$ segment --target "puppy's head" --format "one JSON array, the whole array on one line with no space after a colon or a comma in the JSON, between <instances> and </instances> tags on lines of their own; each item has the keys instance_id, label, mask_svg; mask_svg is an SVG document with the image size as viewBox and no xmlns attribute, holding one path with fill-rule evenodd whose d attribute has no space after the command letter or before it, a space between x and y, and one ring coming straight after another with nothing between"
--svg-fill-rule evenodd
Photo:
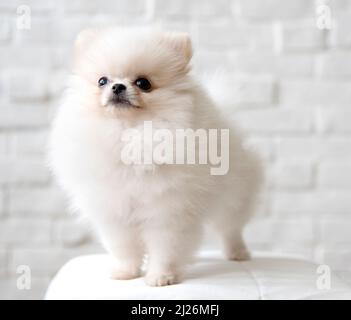
<instances>
[{"instance_id":1,"label":"puppy's head","mask_svg":"<svg viewBox=\"0 0 351 320\"><path fill-rule=\"evenodd\" d=\"M167 33L151 30L110 28L103 30L86 30L80 33L75 44L75 63L74 70L76 81L76 85L84 105L97 112L113 116L134 116L139 113L152 112L163 110L175 112L172 107L189 103L190 80L188 80L189 64L192 54L191 42L187 34L179 33Z\"/></svg>"}]
</instances>

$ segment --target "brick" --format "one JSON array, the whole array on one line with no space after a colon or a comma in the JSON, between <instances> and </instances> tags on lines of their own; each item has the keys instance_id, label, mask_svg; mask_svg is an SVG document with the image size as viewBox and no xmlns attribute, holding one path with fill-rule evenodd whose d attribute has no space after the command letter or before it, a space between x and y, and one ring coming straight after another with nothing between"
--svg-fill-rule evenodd
<instances>
[{"instance_id":1,"label":"brick","mask_svg":"<svg viewBox=\"0 0 351 320\"><path fill-rule=\"evenodd\" d=\"M310 162L291 161L280 161L272 166L269 171L269 185L277 189L299 189L312 187L313 179L313 173L312 166Z\"/></svg>"},{"instance_id":2,"label":"brick","mask_svg":"<svg viewBox=\"0 0 351 320\"><path fill-rule=\"evenodd\" d=\"M33 276L52 276L67 262L71 259L81 254L85 254L100 253L101 249L100 250L95 246L86 246L75 249L77 250L72 249L56 247L38 248L14 248L12 258L10 262L10 271L14 275L16 270L19 265L26 265L30 267Z\"/></svg>"},{"instance_id":3,"label":"brick","mask_svg":"<svg viewBox=\"0 0 351 320\"><path fill-rule=\"evenodd\" d=\"M249 45L248 37L245 31L246 29L240 25L231 20L220 20L220 21L201 23L199 26L199 42L200 46L207 48L223 48L244 47Z\"/></svg>"},{"instance_id":4,"label":"brick","mask_svg":"<svg viewBox=\"0 0 351 320\"><path fill-rule=\"evenodd\" d=\"M2 276L3 278L7 272L8 264L8 254L6 249L4 248L0 248L0 280ZM1 224L0 227L1 229Z\"/></svg>"},{"instance_id":5,"label":"brick","mask_svg":"<svg viewBox=\"0 0 351 320\"><path fill-rule=\"evenodd\" d=\"M5 209L5 198L4 191L0 189L0 216L4 213Z\"/></svg>"},{"instance_id":6,"label":"brick","mask_svg":"<svg viewBox=\"0 0 351 320\"><path fill-rule=\"evenodd\" d=\"M19 104L1 107L0 128L10 129L8 128L27 128L40 127L47 126L49 122L48 111L50 110L46 104L37 104L34 103L30 104Z\"/></svg>"},{"instance_id":7,"label":"brick","mask_svg":"<svg viewBox=\"0 0 351 320\"><path fill-rule=\"evenodd\" d=\"M106 0L102 2L95 1L91 1L87 2L83 0L64 0L63 3L63 9L65 13L72 14L79 14L86 13L92 15L103 14L107 12L113 12L115 16L119 17L123 15L138 16L145 13L146 7L146 1L140 0L131 1L125 0Z\"/></svg>"},{"instance_id":8,"label":"brick","mask_svg":"<svg viewBox=\"0 0 351 320\"><path fill-rule=\"evenodd\" d=\"M299 53L279 55L265 52L255 53L246 53L234 52L229 54L228 58L230 62L229 66L233 72L254 75L268 74L286 77L309 77L313 74L314 64L313 56L309 54L303 54Z\"/></svg>"},{"instance_id":9,"label":"brick","mask_svg":"<svg viewBox=\"0 0 351 320\"><path fill-rule=\"evenodd\" d=\"M262 23L255 24L245 25L245 29L243 30L248 38L248 43L251 51L255 51L257 50L272 51L274 47L274 31L272 24Z\"/></svg>"},{"instance_id":10,"label":"brick","mask_svg":"<svg viewBox=\"0 0 351 320\"><path fill-rule=\"evenodd\" d=\"M16 215L29 216L55 216L62 215L66 214L67 210L66 206L67 202L62 193L61 190L54 188L46 188L33 187L29 188L21 188L11 189L9 195L9 208L10 214Z\"/></svg>"},{"instance_id":11,"label":"brick","mask_svg":"<svg viewBox=\"0 0 351 320\"><path fill-rule=\"evenodd\" d=\"M272 54L261 53L263 54L250 53L232 52L229 56L231 71L235 73L252 74L258 75L265 74L274 74L274 65L275 63ZM218 59L217 64L218 66L218 61L222 61ZM220 55L218 58L220 59Z\"/></svg>"},{"instance_id":12,"label":"brick","mask_svg":"<svg viewBox=\"0 0 351 320\"><path fill-rule=\"evenodd\" d=\"M330 78L343 77L351 77L351 62L349 57L349 53L341 52L329 52L319 56L318 65L318 72L320 76L330 79Z\"/></svg>"},{"instance_id":13,"label":"brick","mask_svg":"<svg viewBox=\"0 0 351 320\"><path fill-rule=\"evenodd\" d=\"M46 151L47 147L48 131L46 130L38 130L32 131L22 131L13 133L9 137L9 142L11 150L17 155L43 155Z\"/></svg>"},{"instance_id":14,"label":"brick","mask_svg":"<svg viewBox=\"0 0 351 320\"><path fill-rule=\"evenodd\" d=\"M44 245L50 243L51 236L50 234L51 228L51 224L49 220L18 219L2 219L0 225L0 243L9 244L21 244L25 245L36 244Z\"/></svg>"},{"instance_id":15,"label":"brick","mask_svg":"<svg viewBox=\"0 0 351 320\"><path fill-rule=\"evenodd\" d=\"M269 219L271 220L264 219L257 219L252 221L245 230L245 238L249 247L253 250L270 250L270 252L283 253L284 255L289 254L293 254L303 256L307 258L312 258L313 252L312 248L316 239L316 235L313 219L288 219Z\"/></svg>"},{"instance_id":16,"label":"brick","mask_svg":"<svg viewBox=\"0 0 351 320\"><path fill-rule=\"evenodd\" d=\"M350 48L351 46L351 36L349 32L345 32L345 30L350 30L351 26L351 23L350 18L347 14L345 17L339 18L335 21L334 22L334 27L331 31L331 42L332 46L343 48Z\"/></svg>"},{"instance_id":17,"label":"brick","mask_svg":"<svg viewBox=\"0 0 351 320\"><path fill-rule=\"evenodd\" d=\"M273 60L273 72L277 75L283 77L312 77L314 70L314 59L313 55L304 53L285 53L279 56L271 57Z\"/></svg>"},{"instance_id":18,"label":"brick","mask_svg":"<svg viewBox=\"0 0 351 320\"><path fill-rule=\"evenodd\" d=\"M51 73L48 79L49 84L48 85L48 92L49 96L53 99L57 99L57 103L54 103L55 106L59 105L62 97L67 87L67 79L69 78L69 74L70 73L65 70L61 70L56 72Z\"/></svg>"},{"instance_id":19,"label":"brick","mask_svg":"<svg viewBox=\"0 0 351 320\"><path fill-rule=\"evenodd\" d=\"M0 156L1 156L7 153L8 149L8 135L5 133L0 133Z\"/></svg>"},{"instance_id":20,"label":"brick","mask_svg":"<svg viewBox=\"0 0 351 320\"><path fill-rule=\"evenodd\" d=\"M215 50L209 49L207 50L199 48L199 50L194 52L193 62L194 68L198 75L204 73L204 70L209 73L212 74L218 71L219 68L218 61L222 62L223 66L226 66L231 64L230 59L227 53L219 50Z\"/></svg>"},{"instance_id":21,"label":"brick","mask_svg":"<svg viewBox=\"0 0 351 320\"><path fill-rule=\"evenodd\" d=\"M24 158L4 157L0 159L0 184L33 184L37 183L42 184L48 183L50 179L50 174L48 169L45 164L45 160L43 159L30 158L26 159Z\"/></svg>"},{"instance_id":22,"label":"brick","mask_svg":"<svg viewBox=\"0 0 351 320\"><path fill-rule=\"evenodd\" d=\"M84 14L67 13L64 25L58 22L57 25L58 27L56 36L60 45L60 48L56 48L55 52L59 52L62 50L67 51L67 59L63 61L63 66L67 67L67 61L70 61L72 54L72 49L75 40L78 35L82 30L90 28L98 28L116 26L126 26L127 24L130 26L140 26L145 24L145 22L142 18L142 16L137 15L133 17L133 21L132 22L129 15L118 15L119 9L112 13L112 10L108 10L103 13L97 14L92 15L88 13ZM94 4L94 2L90 2L89 4ZM118 18L116 21L116 15Z\"/></svg>"},{"instance_id":23,"label":"brick","mask_svg":"<svg viewBox=\"0 0 351 320\"><path fill-rule=\"evenodd\" d=\"M231 11L230 0L221 0L214 2L211 0L195 0L191 1L183 0L174 1L166 0L155 0L155 17L167 17L171 18L178 17L209 17L218 16L222 17L225 16L230 15Z\"/></svg>"},{"instance_id":24,"label":"brick","mask_svg":"<svg viewBox=\"0 0 351 320\"><path fill-rule=\"evenodd\" d=\"M12 258L10 264L10 270L12 274L15 274L18 266L21 265L25 265L29 267L33 276L53 276L63 264L71 258L68 251L61 248L47 247L49 248L14 248Z\"/></svg>"},{"instance_id":25,"label":"brick","mask_svg":"<svg viewBox=\"0 0 351 320\"><path fill-rule=\"evenodd\" d=\"M280 137L276 145L276 150L278 158L288 158L303 159L319 161L325 159L325 160L346 159L351 159L351 138L345 137L335 137L331 136L329 137Z\"/></svg>"},{"instance_id":26,"label":"brick","mask_svg":"<svg viewBox=\"0 0 351 320\"><path fill-rule=\"evenodd\" d=\"M48 68L52 66L53 55L57 49L52 47L28 47L24 50L19 50L19 48L15 46L6 46L1 48L1 53L0 66L3 70L10 67L21 68L31 68L39 63L37 62L40 61L41 68ZM14 56L16 58L14 61Z\"/></svg>"},{"instance_id":27,"label":"brick","mask_svg":"<svg viewBox=\"0 0 351 320\"><path fill-rule=\"evenodd\" d=\"M236 105L249 106L264 106L269 105L274 103L275 85L273 80L269 78L265 78L261 79L257 78L252 80L244 79L239 79L228 84L228 93L231 89L236 88L235 93L232 93L232 103Z\"/></svg>"},{"instance_id":28,"label":"brick","mask_svg":"<svg viewBox=\"0 0 351 320\"><path fill-rule=\"evenodd\" d=\"M255 208L254 212L253 219L256 219L269 218L270 214L270 200L269 190L265 187L266 179L266 173L264 173L263 184L263 188L264 190L259 193L257 199L255 203Z\"/></svg>"},{"instance_id":29,"label":"brick","mask_svg":"<svg viewBox=\"0 0 351 320\"><path fill-rule=\"evenodd\" d=\"M351 166L349 163L345 163L338 161L340 162L322 163L318 166L318 178L317 182L319 186L329 188L351 188Z\"/></svg>"},{"instance_id":30,"label":"brick","mask_svg":"<svg viewBox=\"0 0 351 320\"><path fill-rule=\"evenodd\" d=\"M72 43L69 45L65 47L61 46L60 47L55 49L55 51L51 53L51 61L52 67L58 70L62 70L65 72L69 73L71 72L70 65L67 64L67 61L71 61L69 60L72 59L72 52L73 42L76 35L77 34L71 35L72 37ZM50 90L50 86L54 84L49 84L49 88ZM69 32L68 35L70 35Z\"/></svg>"},{"instance_id":31,"label":"brick","mask_svg":"<svg viewBox=\"0 0 351 320\"><path fill-rule=\"evenodd\" d=\"M283 192L276 193L273 198L272 207L272 215L296 217L309 215L310 216L321 217L322 215L331 216L347 217L349 213L349 209L351 206L351 199L348 192L344 191L321 191L315 192L312 191L308 192L297 192L293 193Z\"/></svg>"},{"instance_id":32,"label":"brick","mask_svg":"<svg viewBox=\"0 0 351 320\"><path fill-rule=\"evenodd\" d=\"M254 149L260 157L262 159L266 161L272 160L274 158L275 152L275 144L273 140L269 137L262 137L262 135L251 135L247 137L246 144Z\"/></svg>"},{"instance_id":33,"label":"brick","mask_svg":"<svg viewBox=\"0 0 351 320\"><path fill-rule=\"evenodd\" d=\"M229 107L230 108L243 106L252 107L260 107L270 105L274 103L275 89L275 83L273 79L269 77L258 77L254 78L233 76L224 73L223 75L218 74L218 77L210 77L210 79L204 80L208 86L208 90L215 100L216 101ZM215 81L218 83L212 88L211 81Z\"/></svg>"},{"instance_id":34,"label":"brick","mask_svg":"<svg viewBox=\"0 0 351 320\"><path fill-rule=\"evenodd\" d=\"M80 31L90 27L89 24L89 18L91 18L87 15L82 16L80 15L68 15L65 19L65 23L64 24L60 24L60 29L59 27L58 34L59 42L66 46L68 50L67 50L70 55L72 54L72 49L74 42ZM68 61L66 59L65 63ZM90 2L88 3L92 3L94 2Z\"/></svg>"},{"instance_id":35,"label":"brick","mask_svg":"<svg viewBox=\"0 0 351 320\"><path fill-rule=\"evenodd\" d=\"M258 110L252 110L235 113L235 120L239 126L252 133L306 133L311 131L311 127L312 121L310 112L294 110L295 109L285 109L277 107L278 108L273 108Z\"/></svg>"},{"instance_id":36,"label":"brick","mask_svg":"<svg viewBox=\"0 0 351 320\"><path fill-rule=\"evenodd\" d=\"M43 45L53 45L57 44L60 22L59 20L50 15L44 15L32 14L31 18L31 22L30 29L15 29L14 35L14 39L16 44L21 46L25 46L32 45L30 46Z\"/></svg>"},{"instance_id":37,"label":"brick","mask_svg":"<svg viewBox=\"0 0 351 320\"><path fill-rule=\"evenodd\" d=\"M305 23L303 22L299 23L295 22L286 23L282 24L280 29L282 42L282 49L285 51L308 50L315 50L322 49L325 45L325 36L324 32L316 27L315 21Z\"/></svg>"},{"instance_id":38,"label":"brick","mask_svg":"<svg viewBox=\"0 0 351 320\"><path fill-rule=\"evenodd\" d=\"M320 128L323 132L330 133L351 133L351 112L348 107L343 108L339 107L331 109L327 108L319 108L317 111L316 118L318 117Z\"/></svg>"},{"instance_id":39,"label":"brick","mask_svg":"<svg viewBox=\"0 0 351 320\"><path fill-rule=\"evenodd\" d=\"M43 1L41 0L2 0L0 6L0 11L4 11L9 12L11 13L16 12L17 8L22 5L29 6L31 10L31 12L42 13L47 13L55 8L55 5L56 1L52 0Z\"/></svg>"},{"instance_id":40,"label":"brick","mask_svg":"<svg viewBox=\"0 0 351 320\"><path fill-rule=\"evenodd\" d=\"M57 22L58 27L56 36L61 47L55 48L55 52L59 52L62 50L67 51L67 58L69 59L64 60L64 66L67 67L67 61L70 61L72 54L72 49L75 39L82 30L92 28L99 28L115 26L126 27L131 27L136 26L140 27L145 26L149 26L146 21L144 14L135 14L132 19L128 14L120 15L121 11L117 10L113 11L110 9L98 14L91 14L87 12L84 14L73 12L67 13L64 24ZM88 9L89 5L97 5L101 8L97 11L101 10L102 6L96 2L90 2L86 7L84 1L84 6ZM68 6L67 9L73 9L73 6ZM76 8L80 12L82 8ZM115 5L117 1L113 1Z\"/></svg>"},{"instance_id":41,"label":"brick","mask_svg":"<svg viewBox=\"0 0 351 320\"><path fill-rule=\"evenodd\" d=\"M0 74L0 101L4 102L6 99L6 81Z\"/></svg>"},{"instance_id":42,"label":"brick","mask_svg":"<svg viewBox=\"0 0 351 320\"><path fill-rule=\"evenodd\" d=\"M336 245L336 246L327 248L324 252L324 259L325 263L331 266L332 271L334 272L343 271L343 276L348 276L349 278L351 274L349 270L346 266L347 266L351 265L351 253L349 249L349 244L346 246L340 246L340 244ZM351 278L348 279L350 282Z\"/></svg>"},{"instance_id":43,"label":"brick","mask_svg":"<svg viewBox=\"0 0 351 320\"><path fill-rule=\"evenodd\" d=\"M12 33L10 19L6 16L1 16L0 19L0 43L9 41L11 37L11 31Z\"/></svg>"},{"instance_id":44,"label":"brick","mask_svg":"<svg viewBox=\"0 0 351 320\"><path fill-rule=\"evenodd\" d=\"M252 50L272 50L274 45L273 32L273 27L269 24L262 24L252 25L234 22L233 20L224 20L216 21L210 22L201 22L198 26L199 42L200 46L207 49L212 48L237 48L246 47Z\"/></svg>"},{"instance_id":45,"label":"brick","mask_svg":"<svg viewBox=\"0 0 351 320\"><path fill-rule=\"evenodd\" d=\"M351 9L351 4L349 0L334 0L328 3L332 11L335 16L339 16L340 14L349 13Z\"/></svg>"},{"instance_id":46,"label":"brick","mask_svg":"<svg viewBox=\"0 0 351 320\"><path fill-rule=\"evenodd\" d=\"M14 70L8 71L6 75L8 83L9 95L11 100L16 101L22 102L35 101L44 101L48 99L48 72L39 70L31 69Z\"/></svg>"},{"instance_id":47,"label":"brick","mask_svg":"<svg viewBox=\"0 0 351 320\"><path fill-rule=\"evenodd\" d=\"M63 220L55 223L53 233L54 237L54 241L64 246L71 247L79 246L83 244L89 243L92 239L91 232L86 224L81 221L67 220Z\"/></svg>"},{"instance_id":48,"label":"brick","mask_svg":"<svg viewBox=\"0 0 351 320\"><path fill-rule=\"evenodd\" d=\"M329 219L322 220L321 233L321 241L327 245L329 249L334 248L338 245L341 247L350 246L351 244L350 232L351 228L351 220L349 219L347 220L345 219L337 221Z\"/></svg>"},{"instance_id":49,"label":"brick","mask_svg":"<svg viewBox=\"0 0 351 320\"><path fill-rule=\"evenodd\" d=\"M49 277L31 277L31 288L28 290L24 289L20 290L17 286L17 281L21 274L16 277L12 277L3 279L0 278L0 299L9 300L41 300L44 298L46 290L50 282Z\"/></svg>"},{"instance_id":50,"label":"brick","mask_svg":"<svg viewBox=\"0 0 351 320\"><path fill-rule=\"evenodd\" d=\"M161 29L173 32L185 32L189 34L193 43L193 46L196 41L197 41L196 36L196 34L194 25L195 24L190 21L182 19L176 20L177 19L173 20L163 20L157 21L157 25L160 25Z\"/></svg>"},{"instance_id":51,"label":"brick","mask_svg":"<svg viewBox=\"0 0 351 320\"><path fill-rule=\"evenodd\" d=\"M304 108L314 106L322 106L349 105L351 101L351 90L349 90L351 82L347 81L321 81L299 80L291 80L289 81L282 81L280 87L280 102L285 105L300 105Z\"/></svg>"},{"instance_id":52,"label":"brick","mask_svg":"<svg viewBox=\"0 0 351 320\"><path fill-rule=\"evenodd\" d=\"M310 0L297 0L285 2L278 0L240 0L239 3L240 13L243 17L247 18L262 19L290 19L308 17L313 16L314 12L314 1Z\"/></svg>"},{"instance_id":53,"label":"brick","mask_svg":"<svg viewBox=\"0 0 351 320\"><path fill-rule=\"evenodd\" d=\"M335 275L342 281L350 286L351 286L351 272L347 270L343 269L344 270L334 270ZM340 268L340 269L343 268L344 264L342 264Z\"/></svg>"}]
</instances>

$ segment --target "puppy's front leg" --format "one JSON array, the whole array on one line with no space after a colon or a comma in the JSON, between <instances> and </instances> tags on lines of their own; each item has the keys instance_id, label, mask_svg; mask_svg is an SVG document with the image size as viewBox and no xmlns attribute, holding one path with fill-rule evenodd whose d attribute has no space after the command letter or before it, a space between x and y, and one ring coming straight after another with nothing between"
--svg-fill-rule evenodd
<instances>
[{"instance_id":1,"label":"puppy's front leg","mask_svg":"<svg viewBox=\"0 0 351 320\"><path fill-rule=\"evenodd\" d=\"M198 225L194 225L191 223L187 226L185 222L174 221L168 221L167 223L161 224L158 223L147 228L144 233L148 256L147 272L145 279L146 283L151 286L162 286L174 284L178 282L185 266L189 261L198 245L200 237L200 229Z\"/></svg>"},{"instance_id":2,"label":"puppy's front leg","mask_svg":"<svg viewBox=\"0 0 351 320\"><path fill-rule=\"evenodd\" d=\"M126 225L110 225L105 227L104 233L102 237L106 248L110 252L114 259L113 265L111 269L111 278L117 280L126 280L136 278L140 276L140 270L142 263L144 253L142 243L139 236L140 234L138 230L134 227Z\"/></svg>"}]
</instances>

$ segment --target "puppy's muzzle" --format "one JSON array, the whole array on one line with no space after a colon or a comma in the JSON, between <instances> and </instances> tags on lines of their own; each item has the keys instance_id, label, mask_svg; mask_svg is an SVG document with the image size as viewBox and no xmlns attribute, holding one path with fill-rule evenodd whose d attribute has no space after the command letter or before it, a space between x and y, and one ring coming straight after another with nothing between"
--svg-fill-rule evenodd
<instances>
[{"instance_id":1,"label":"puppy's muzzle","mask_svg":"<svg viewBox=\"0 0 351 320\"><path fill-rule=\"evenodd\" d=\"M127 97L127 88L124 84L118 83L114 84L111 89L112 93L109 100L110 100L111 103L117 106L132 106L132 104Z\"/></svg>"},{"instance_id":2,"label":"puppy's muzzle","mask_svg":"<svg viewBox=\"0 0 351 320\"><path fill-rule=\"evenodd\" d=\"M127 89L125 85L123 84L115 84L112 86L112 90L113 94L117 95L118 96L125 93L126 89Z\"/></svg>"}]
</instances>

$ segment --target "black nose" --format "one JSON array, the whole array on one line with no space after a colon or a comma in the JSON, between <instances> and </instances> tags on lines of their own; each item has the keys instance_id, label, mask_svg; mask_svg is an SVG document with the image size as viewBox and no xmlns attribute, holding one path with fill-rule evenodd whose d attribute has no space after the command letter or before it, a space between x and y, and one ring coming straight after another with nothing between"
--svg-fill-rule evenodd
<instances>
[{"instance_id":1,"label":"black nose","mask_svg":"<svg viewBox=\"0 0 351 320\"><path fill-rule=\"evenodd\" d=\"M114 84L112 87L112 89L113 93L117 95L126 90L126 86L122 84Z\"/></svg>"}]
</instances>

